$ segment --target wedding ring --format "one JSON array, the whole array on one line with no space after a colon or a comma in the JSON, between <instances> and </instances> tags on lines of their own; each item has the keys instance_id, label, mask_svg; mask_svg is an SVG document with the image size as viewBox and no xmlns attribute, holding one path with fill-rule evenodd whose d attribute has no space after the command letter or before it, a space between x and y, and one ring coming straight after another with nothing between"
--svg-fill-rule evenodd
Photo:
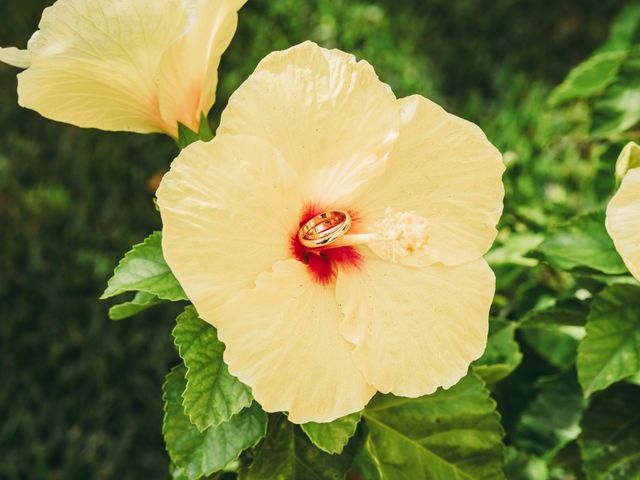
<instances>
[{"instance_id":1,"label":"wedding ring","mask_svg":"<svg viewBox=\"0 0 640 480\"><path fill-rule=\"evenodd\" d=\"M332 210L317 215L305 223L298 231L298 240L305 246L309 248L315 248L325 246L334 242L348 231L351 225L351 217L347 212L340 210Z\"/></svg>"}]
</instances>

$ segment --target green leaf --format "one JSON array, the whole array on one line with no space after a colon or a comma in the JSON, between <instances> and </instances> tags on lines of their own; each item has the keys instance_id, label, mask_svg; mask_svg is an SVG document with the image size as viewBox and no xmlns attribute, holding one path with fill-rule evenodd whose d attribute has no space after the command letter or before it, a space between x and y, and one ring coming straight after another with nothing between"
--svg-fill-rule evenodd
<instances>
[{"instance_id":1,"label":"green leaf","mask_svg":"<svg viewBox=\"0 0 640 480\"><path fill-rule=\"evenodd\" d=\"M112 306L109 310L108 314L110 319L115 320L121 320L130 317L159 304L165 302L154 295L141 291L136 293L134 297L131 301Z\"/></svg>"},{"instance_id":2,"label":"green leaf","mask_svg":"<svg viewBox=\"0 0 640 480\"><path fill-rule=\"evenodd\" d=\"M626 382L640 386L640 372L637 373L624 379Z\"/></svg>"},{"instance_id":3,"label":"green leaf","mask_svg":"<svg viewBox=\"0 0 640 480\"><path fill-rule=\"evenodd\" d=\"M177 319L177 324L173 332L175 343L187 369L187 383L183 395L185 412L196 427L201 431L224 422L252 403L251 389L229 373L228 368L223 359L224 344L218 340L216 331L214 327L200 319L194 307L189 305Z\"/></svg>"},{"instance_id":4,"label":"green leaf","mask_svg":"<svg viewBox=\"0 0 640 480\"><path fill-rule=\"evenodd\" d=\"M519 346L515 338L515 324L501 319L491 318L489 326L489 335L486 349L482 357L474 363L474 372L480 376L485 382L489 384L497 382L505 378L520 364L522 357Z\"/></svg>"},{"instance_id":5,"label":"green leaf","mask_svg":"<svg viewBox=\"0 0 640 480\"><path fill-rule=\"evenodd\" d=\"M516 429L515 446L519 449L545 459L549 460L565 445L576 438L580 432L579 422L586 404L579 385L573 373L558 376L541 378L537 383L537 395L521 416Z\"/></svg>"},{"instance_id":6,"label":"green leaf","mask_svg":"<svg viewBox=\"0 0 640 480\"><path fill-rule=\"evenodd\" d=\"M604 92L594 105L592 127L593 135L607 137L618 135L636 126L640 121L640 46L635 46L627 55L621 65L616 79Z\"/></svg>"},{"instance_id":7,"label":"green leaf","mask_svg":"<svg viewBox=\"0 0 640 480\"><path fill-rule=\"evenodd\" d=\"M182 394L186 386L185 367L180 365L173 368L167 376L163 389L163 395L165 410L163 433L168 453L178 472L184 478L194 480L221 470L232 461L236 460L243 451L256 445L265 434L267 423L267 416L256 403L234 416L226 422L201 432L190 422L184 411L182 404Z\"/></svg>"},{"instance_id":8,"label":"green leaf","mask_svg":"<svg viewBox=\"0 0 640 480\"><path fill-rule=\"evenodd\" d=\"M465 479L503 479L502 467L504 458L504 448L502 444L503 431L498 414L495 409L496 405L482 381L474 374L469 374L456 385L448 390L440 389L433 394L414 399L397 397L390 395L377 395L363 413L369 432L370 450L384 478L389 480L422 479L436 480Z\"/></svg>"},{"instance_id":9,"label":"green leaf","mask_svg":"<svg viewBox=\"0 0 640 480\"><path fill-rule=\"evenodd\" d=\"M359 450L354 458L352 467L363 479L370 480L383 480L384 478L381 467L373 451L373 447L370 436L368 437ZM360 477L356 476L354 477L357 479Z\"/></svg>"},{"instance_id":10,"label":"green leaf","mask_svg":"<svg viewBox=\"0 0 640 480\"><path fill-rule=\"evenodd\" d=\"M161 232L154 232L141 243L136 245L127 253L114 270L114 274L108 282L108 287L100 298L105 299L130 291L141 291L157 297L162 300L177 301L187 299L185 293L172 273L163 256L161 244L162 238Z\"/></svg>"},{"instance_id":11,"label":"green leaf","mask_svg":"<svg viewBox=\"0 0 640 480\"><path fill-rule=\"evenodd\" d=\"M528 233L511 234L504 244L493 248L488 252L485 258L491 266L504 265L519 265L527 267L531 267L536 266L539 262L537 259L528 257L525 255L533 250L544 240L544 236L540 234Z\"/></svg>"},{"instance_id":12,"label":"green leaf","mask_svg":"<svg viewBox=\"0 0 640 480\"><path fill-rule=\"evenodd\" d=\"M607 274L621 274L627 271L625 266L605 228L605 211L598 211L576 217L552 230L546 240L538 247L538 251L544 254L551 265L560 270L569 270L577 268L588 268L600 271Z\"/></svg>"},{"instance_id":13,"label":"green leaf","mask_svg":"<svg viewBox=\"0 0 640 480\"><path fill-rule=\"evenodd\" d=\"M571 100L591 98L599 94L614 81L631 45L637 40L638 27L640 26L640 5L632 4L624 8L614 23L608 40L596 53L572 70L564 81L551 94L550 101L551 105L558 105Z\"/></svg>"},{"instance_id":14,"label":"green leaf","mask_svg":"<svg viewBox=\"0 0 640 480\"><path fill-rule=\"evenodd\" d=\"M318 423L312 422L301 425L302 430L305 432L314 445L322 450L331 454L341 453L351 437L355 434L358 424L361 419L361 412L357 412L340 418L330 423Z\"/></svg>"},{"instance_id":15,"label":"green leaf","mask_svg":"<svg viewBox=\"0 0 640 480\"><path fill-rule=\"evenodd\" d=\"M563 302L553 306L533 311L526 315L519 323L520 328L527 328L546 327L551 328L563 326L576 326L581 327L585 325L587 316L589 311L587 306L583 302L577 301Z\"/></svg>"},{"instance_id":16,"label":"green leaf","mask_svg":"<svg viewBox=\"0 0 640 480\"><path fill-rule=\"evenodd\" d=\"M270 416L267 438L256 450L252 464L248 469L240 472L239 480L328 480L343 479L352 462L352 456L346 452L340 455L330 455L314 447L303 432L288 421L284 415L278 414Z\"/></svg>"},{"instance_id":17,"label":"green leaf","mask_svg":"<svg viewBox=\"0 0 640 480\"><path fill-rule=\"evenodd\" d=\"M576 300L566 300L549 307L534 310L524 317L519 323L522 337L530 347L551 364L562 371L566 371L572 368L575 363L579 341L585 336L584 326L588 312L588 308L583 302Z\"/></svg>"},{"instance_id":18,"label":"green leaf","mask_svg":"<svg viewBox=\"0 0 640 480\"><path fill-rule=\"evenodd\" d=\"M614 22L611 28L611 32L607 41L603 46L598 49L598 52L621 50L627 50L632 44L637 42L640 24L640 4L634 3L630 3L621 10Z\"/></svg>"},{"instance_id":19,"label":"green leaf","mask_svg":"<svg viewBox=\"0 0 640 480\"><path fill-rule=\"evenodd\" d=\"M626 55L626 50L616 50L599 53L594 55L573 69L564 81L559 86L555 88L550 97L549 102L553 105L559 105L571 100L582 99L593 97L601 93L607 86L613 82Z\"/></svg>"},{"instance_id":20,"label":"green leaf","mask_svg":"<svg viewBox=\"0 0 640 480\"><path fill-rule=\"evenodd\" d=\"M619 384L594 397L583 418L582 427L583 432L578 441L580 447L583 463L583 468L589 480L630 480L640 478L640 412L638 408L640 401L640 387L628 384Z\"/></svg>"},{"instance_id":21,"label":"green leaf","mask_svg":"<svg viewBox=\"0 0 640 480\"><path fill-rule=\"evenodd\" d=\"M562 371L566 371L572 368L576 360L578 345L580 341L584 336L584 328L572 326L559 326L552 328L543 327L541 328L524 328L521 330L523 338L529 346L552 365Z\"/></svg>"},{"instance_id":22,"label":"green leaf","mask_svg":"<svg viewBox=\"0 0 640 480\"><path fill-rule=\"evenodd\" d=\"M577 363L579 380L587 397L591 394L640 371L640 287L629 285L614 285L605 289L594 298L586 326L586 335L579 346Z\"/></svg>"},{"instance_id":23,"label":"green leaf","mask_svg":"<svg viewBox=\"0 0 640 480\"><path fill-rule=\"evenodd\" d=\"M173 480L189 480L189 476L185 472L184 468L177 467L173 464L171 464L169 469ZM219 480L223 478L224 470L219 472L215 473L202 478L202 480Z\"/></svg>"},{"instance_id":24,"label":"green leaf","mask_svg":"<svg viewBox=\"0 0 640 480\"><path fill-rule=\"evenodd\" d=\"M551 462L552 474L550 478L553 480L586 480L586 478L582 468L582 461L580 456L580 452L577 440L573 440L563 447L554 457Z\"/></svg>"},{"instance_id":25,"label":"green leaf","mask_svg":"<svg viewBox=\"0 0 640 480\"><path fill-rule=\"evenodd\" d=\"M518 450L512 447L508 447L506 453L506 463L504 471L509 480L547 480L549 476L547 463L542 459Z\"/></svg>"}]
</instances>

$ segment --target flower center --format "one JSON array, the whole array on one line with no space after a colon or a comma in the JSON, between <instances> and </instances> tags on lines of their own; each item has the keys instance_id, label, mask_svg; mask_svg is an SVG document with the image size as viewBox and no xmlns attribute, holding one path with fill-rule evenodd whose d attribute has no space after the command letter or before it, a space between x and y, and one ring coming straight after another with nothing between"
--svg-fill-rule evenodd
<instances>
[{"instance_id":1,"label":"flower center","mask_svg":"<svg viewBox=\"0 0 640 480\"><path fill-rule=\"evenodd\" d=\"M330 284L335 278L338 266L345 268L359 268L362 263L362 255L352 246L337 246L333 245L359 220L354 214L341 210L324 210L314 204L310 204L303 210L297 230L290 236L290 245L292 256L307 266L312 277L319 283L325 285Z\"/></svg>"}]
</instances>

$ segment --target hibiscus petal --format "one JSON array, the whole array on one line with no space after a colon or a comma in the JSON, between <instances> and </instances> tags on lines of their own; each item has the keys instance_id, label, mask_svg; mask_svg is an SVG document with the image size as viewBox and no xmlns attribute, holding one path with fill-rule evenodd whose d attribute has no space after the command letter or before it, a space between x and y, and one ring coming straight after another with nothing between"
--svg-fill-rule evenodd
<instances>
[{"instance_id":1,"label":"hibiscus petal","mask_svg":"<svg viewBox=\"0 0 640 480\"><path fill-rule=\"evenodd\" d=\"M360 270L339 270L335 295L345 317L340 329L346 339L355 344L353 358L369 383L382 392L411 397L432 393L439 387L449 388L465 375L470 363L481 356L486 346L489 310L495 290L495 277L485 261L481 259L461 266L449 267L439 264L422 268L412 268L383 261L369 253Z\"/></svg>"},{"instance_id":2,"label":"hibiscus petal","mask_svg":"<svg viewBox=\"0 0 640 480\"><path fill-rule=\"evenodd\" d=\"M279 153L265 141L256 137L220 135L208 143L198 142L186 148L172 164L171 170L164 177L157 193L163 224L163 252L167 262L189 298L206 321L215 324L214 312L232 292L253 286L258 273L270 270L275 262L290 256L290 237L297 229L301 202L295 174L284 161Z\"/></svg>"},{"instance_id":3,"label":"hibiscus petal","mask_svg":"<svg viewBox=\"0 0 640 480\"><path fill-rule=\"evenodd\" d=\"M614 242L616 248L632 275L640 282L640 168L635 168L627 172L618 191L608 205L607 212L606 226L609 233Z\"/></svg>"},{"instance_id":4,"label":"hibiscus petal","mask_svg":"<svg viewBox=\"0 0 640 480\"><path fill-rule=\"evenodd\" d=\"M389 159L384 175L367 183L364 192L355 202L364 224L370 224L383 217L386 207L397 211L414 211L427 219L429 239L424 253L409 257L407 262L416 265L427 265L439 261L449 265L459 265L481 257L491 246L497 233L496 228L503 206L504 189L501 179L504 168L500 154L476 125L448 113L434 103L421 96L412 96L399 101L402 119L399 138Z\"/></svg>"},{"instance_id":5,"label":"hibiscus petal","mask_svg":"<svg viewBox=\"0 0 640 480\"><path fill-rule=\"evenodd\" d=\"M39 28L30 41L28 48L32 58L32 67L18 75L19 104L37 111L45 117L79 126L107 130L124 130L145 133L175 129L175 125L166 125L160 118L156 86L158 70L163 53L183 32L189 21L181 0L139 0L135 1L111 0L60 0L44 11Z\"/></svg>"},{"instance_id":6,"label":"hibiscus petal","mask_svg":"<svg viewBox=\"0 0 640 480\"><path fill-rule=\"evenodd\" d=\"M362 409L375 392L356 367L351 357L352 346L340 334L338 328L341 318L332 289L311 281L304 265L296 260L286 260L276 264L271 272L262 274L258 277L255 288L242 291L227 303L215 322L221 339L226 345L224 357L231 373L251 387L255 398L267 412L288 411L290 421L296 423L327 422Z\"/></svg>"},{"instance_id":7,"label":"hibiscus petal","mask_svg":"<svg viewBox=\"0 0 640 480\"><path fill-rule=\"evenodd\" d=\"M4 48L0 47L0 62L19 68L28 68L31 64L30 53L26 50L21 50L14 47L8 47Z\"/></svg>"},{"instance_id":8,"label":"hibiscus petal","mask_svg":"<svg viewBox=\"0 0 640 480\"><path fill-rule=\"evenodd\" d=\"M398 135L399 115L395 96L387 85L380 82L371 65L364 61L356 62L353 56L345 53L321 48L311 42L306 42L287 50L270 54L259 64L256 70L232 96L222 116L219 133L242 133L260 136L267 139L280 150L288 162L296 165L311 201L320 200L325 204L331 204L339 199L344 202L368 179L383 172L386 159Z\"/></svg>"},{"instance_id":9,"label":"hibiscus petal","mask_svg":"<svg viewBox=\"0 0 640 480\"><path fill-rule=\"evenodd\" d=\"M160 108L162 116L169 124L176 125L179 121L194 131L198 131L201 114L206 116L214 103L218 77L218 67L222 55L229 45L236 30L238 18L237 12L248 0L187 0L187 4L192 11L193 23L186 34L169 49L163 58L160 70L159 91Z\"/></svg>"}]
</instances>

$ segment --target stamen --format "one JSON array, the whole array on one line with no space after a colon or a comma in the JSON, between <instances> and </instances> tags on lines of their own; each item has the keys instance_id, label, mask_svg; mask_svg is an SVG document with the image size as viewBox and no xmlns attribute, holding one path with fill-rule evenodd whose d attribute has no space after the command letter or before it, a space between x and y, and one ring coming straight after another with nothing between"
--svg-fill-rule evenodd
<instances>
[{"instance_id":1,"label":"stamen","mask_svg":"<svg viewBox=\"0 0 640 480\"><path fill-rule=\"evenodd\" d=\"M425 248L428 240L428 223L426 219L415 212L400 212L394 213L391 208L386 208L384 217L375 223L371 229L371 233L363 234L346 234L327 247L331 248L345 246L367 245L377 255L387 261L398 263L401 259L409 256Z\"/></svg>"}]
</instances>

